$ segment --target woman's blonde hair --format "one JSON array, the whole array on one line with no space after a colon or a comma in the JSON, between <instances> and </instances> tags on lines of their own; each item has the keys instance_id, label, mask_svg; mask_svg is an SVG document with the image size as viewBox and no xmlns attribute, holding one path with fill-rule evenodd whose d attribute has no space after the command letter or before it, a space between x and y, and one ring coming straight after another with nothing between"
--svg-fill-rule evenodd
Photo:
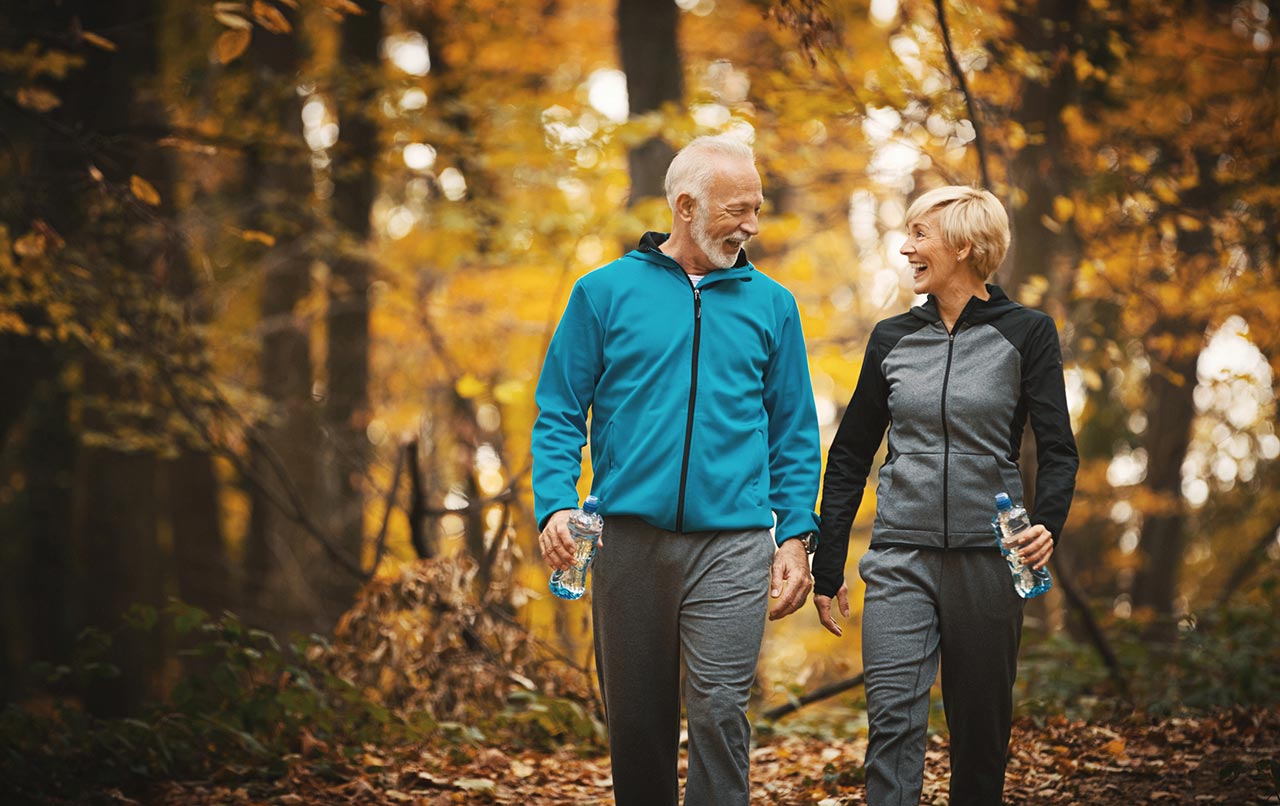
<instances>
[{"instance_id":1,"label":"woman's blonde hair","mask_svg":"<svg viewBox=\"0 0 1280 806\"><path fill-rule=\"evenodd\" d=\"M908 224L919 221L932 212L938 212L937 220L942 239L948 247L959 250L967 244L970 248L969 263L979 278L985 280L996 270L1006 254L1011 241L1009 220L1006 210L996 197L987 190L965 186L945 186L928 191L914 200L907 210L906 219Z\"/></svg>"}]
</instances>

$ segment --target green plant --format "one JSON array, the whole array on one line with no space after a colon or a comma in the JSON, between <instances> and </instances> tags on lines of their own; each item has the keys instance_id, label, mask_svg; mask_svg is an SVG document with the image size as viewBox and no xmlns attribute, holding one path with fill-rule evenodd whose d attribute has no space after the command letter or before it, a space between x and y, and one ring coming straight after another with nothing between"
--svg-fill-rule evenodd
<instances>
[{"instance_id":1,"label":"green plant","mask_svg":"<svg viewBox=\"0 0 1280 806\"><path fill-rule=\"evenodd\" d=\"M290 755L304 750L352 756L364 743L419 741L432 734L436 723L423 713L399 717L311 659L326 650L324 639L311 635L284 649L271 634L248 627L228 612L215 620L199 609L174 601L161 612L138 605L127 614L122 629L151 632L164 628L172 630L182 648L178 652L186 672L167 699L128 719L102 719L82 710L72 697L59 696L50 711L41 712L12 705L0 713L0 788L22 799L43 796L69 797L106 787L128 787L143 780L204 775L220 770L248 777L274 777L284 772ZM73 664L40 667L41 678L54 695L83 688L95 678L119 675L118 669L100 660L112 646L112 636L97 629L82 632Z\"/></svg>"}]
</instances>

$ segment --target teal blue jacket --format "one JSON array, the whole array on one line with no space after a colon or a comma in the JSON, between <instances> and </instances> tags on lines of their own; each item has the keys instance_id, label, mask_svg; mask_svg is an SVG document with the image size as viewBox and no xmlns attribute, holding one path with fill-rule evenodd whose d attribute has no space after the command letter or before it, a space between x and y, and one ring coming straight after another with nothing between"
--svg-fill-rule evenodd
<instances>
[{"instance_id":1,"label":"teal blue jacket","mask_svg":"<svg viewBox=\"0 0 1280 806\"><path fill-rule=\"evenodd\" d=\"M819 433L798 307L790 291L753 268L742 252L735 267L710 273L695 288L680 265L657 249L668 235L648 232L637 250L578 279L550 345L536 392L539 413L532 434L534 509L541 529L554 511L578 506L577 484L590 415L592 493L600 499L602 515L634 515L659 528L680 532L773 527L777 542L817 530L814 508L820 477Z\"/></svg>"}]
</instances>

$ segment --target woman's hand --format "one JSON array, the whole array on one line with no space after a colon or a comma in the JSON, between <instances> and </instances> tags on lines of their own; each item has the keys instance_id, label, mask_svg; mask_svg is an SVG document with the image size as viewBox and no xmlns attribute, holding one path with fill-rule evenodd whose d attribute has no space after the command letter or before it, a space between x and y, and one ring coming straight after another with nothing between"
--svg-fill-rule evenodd
<instances>
[{"instance_id":1,"label":"woman's hand","mask_svg":"<svg viewBox=\"0 0 1280 806\"><path fill-rule=\"evenodd\" d=\"M834 635L838 637L842 636L842 630L831 611L833 598L828 596L815 595L814 600L821 625ZM844 618L848 619L850 615L847 582L838 589L835 599Z\"/></svg>"},{"instance_id":2,"label":"woman's hand","mask_svg":"<svg viewBox=\"0 0 1280 806\"><path fill-rule=\"evenodd\" d=\"M1043 569L1047 564L1054 551L1053 535L1041 524L1035 524L1018 534L1010 547L1017 551L1023 563L1037 570Z\"/></svg>"}]
</instances>

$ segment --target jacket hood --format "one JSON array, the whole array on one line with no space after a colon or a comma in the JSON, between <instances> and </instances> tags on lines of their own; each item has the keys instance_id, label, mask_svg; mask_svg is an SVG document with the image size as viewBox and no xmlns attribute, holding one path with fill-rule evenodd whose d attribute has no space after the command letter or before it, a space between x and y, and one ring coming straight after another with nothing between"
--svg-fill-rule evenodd
<instances>
[{"instance_id":1,"label":"jacket hood","mask_svg":"<svg viewBox=\"0 0 1280 806\"><path fill-rule=\"evenodd\" d=\"M653 257L661 259L663 265L679 266L679 264L660 250L660 246L670 238L669 233L654 232L650 231L645 233L642 237L637 248L632 253L654 263ZM734 266L727 269L718 270L712 274L727 272L727 276L740 277L744 275L739 270L754 271L754 267L747 258L745 249L740 249Z\"/></svg>"},{"instance_id":2,"label":"jacket hood","mask_svg":"<svg viewBox=\"0 0 1280 806\"><path fill-rule=\"evenodd\" d=\"M1004 291L998 286L987 284L986 288L990 296L987 301L972 296L958 318L957 323L977 324L994 321L1005 314L1022 306L1008 298ZM938 312L936 297L928 295L926 302L911 309L910 313L918 318L931 323L939 322L941 318Z\"/></svg>"}]
</instances>

